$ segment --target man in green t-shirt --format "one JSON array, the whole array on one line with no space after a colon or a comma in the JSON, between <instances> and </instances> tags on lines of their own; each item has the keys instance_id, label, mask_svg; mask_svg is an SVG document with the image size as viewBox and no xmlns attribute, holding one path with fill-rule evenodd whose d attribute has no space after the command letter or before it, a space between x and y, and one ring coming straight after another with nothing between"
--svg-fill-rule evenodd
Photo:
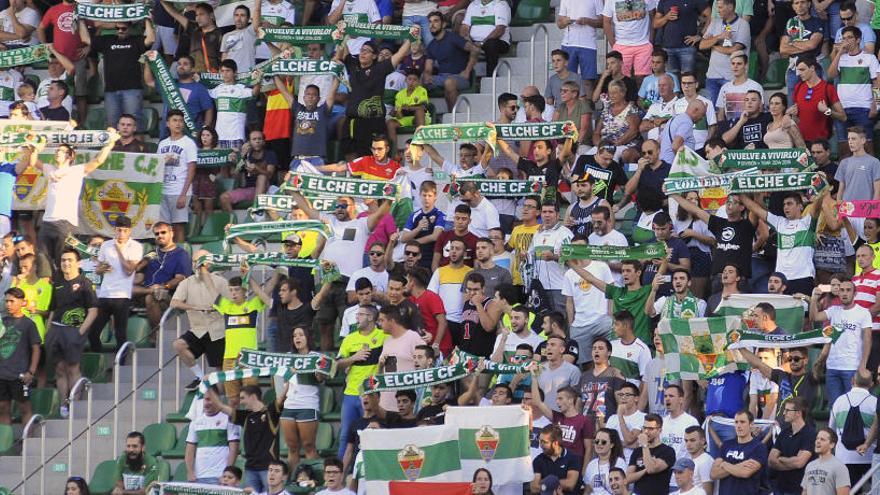
<instances>
[{"instance_id":1,"label":"man in green t-shirt","mask_svg":"<svg viewBox=\"0 0 880 495\"><path fill-rule=\"evenodd\" d=\"M150 485L158 480L158 465L156 459L145 452L145 438L141 432L135 431L128 434L126 438L125 453L117 459L115 476L116 484L111 495L133 495L146 494Z\"/></svg>"},{"instance_id":2,"label":"man in green t-shirt","mask_svg":"<svg viewBox=\"0 0 880 495\"><path fill-rule=\"evenodd\" d=\"M19 257L19 265L21 273L13 278L11 286L20 288L25 294L27 303L24 314L33 321L40 335L41 341L45 341L46 328L44 319L47 315L52 293L52 286L48 279L37 277L36 257L32 252Z\"/></svg>"},{"instance_id":3,"label":"man in green t-shirt","mask_svg":"<svg viewBox=\"0 0 880 495\"><path fill-rule=\"evenodd\" d=\"M626 310L634 316L634 335L642 341L651 345L652 340L651 335L650 321L644 310L645 303L651 292L651 285L642 286L641 282L642 266L641 262L637 260L622 260L621 265L621 273L624 283L623 287L607 284L593 275L585 269L590 263L578 267L570 263L570 268L586 281L605 293L606 298L613 300L615 312Z\"/></svg>"}]
</instances>

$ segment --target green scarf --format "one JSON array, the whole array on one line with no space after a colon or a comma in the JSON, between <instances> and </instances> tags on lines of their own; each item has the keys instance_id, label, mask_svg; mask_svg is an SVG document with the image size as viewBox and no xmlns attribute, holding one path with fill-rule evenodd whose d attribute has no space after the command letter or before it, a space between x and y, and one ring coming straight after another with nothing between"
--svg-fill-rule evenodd
<instances>
[{"instance_id":1,"label":"green scarf","mask_svg":"<svg viewBox=\"0 0 880 495\"><path fill-rule=\"evenodd\" d=\"M209 89L216 87L223 83L222 76L218 73L203 72L198 74L198 82ZM252 72L245 73L237 73L235 77L235 84L242 84L246 86L253 86L254 82L252 76Z\"/></svg>"},{"instance_id":2,"label":"green scarf","mask_svg":"<svg viewBox=\"0 0 880 495\"><path fill-rule=\"evenodd\" d=\"M415 132L412 139L412 144L431 144L457 142L458 143L470 143L484 141L494 143L495 139L496 131L491 128L484 123L467 123L463 124L436 124L421 126Z\"/></svg>"},{"instance_id":3,"label":"green scarf","mask_svg":"<svg viewBox=\"0 0 880 495\"><path fill-rule=\"evenodd\" d=\"M188 134L193 135L197 130L193 116L190 114L188 108L176 82L172 77L164 61L163 57L153 52L154 57L152 59L145 54L141 60L146 62L154 76L157 90L158 90L169 109L175 109L183 112L185 125Z\"/></svg>"},{"instance_id":4,"label":"green scarf","mask_svg":"<svg viewBox=\"0 0 880 495\"><path fill-rule=\"evenodd\" d=\"M722 188L729 189L731 183L736 176L741 175L754 175L759 173L758 168L751 168L749 169L721 175L712 175L668 178L664 179L664 189L667 194L673 194L694 191L699 191L712 188Z\"/></svg>"},{"instance_id":5,"label":"green scarf","mask_svg":"<svg viewBox=\"0 0 880 495\"><path fill-rule=\"evenodd\" d=\"M19 121L5 120L0 120L0 134L17 133L40 133L52 131L71 131L74 129L68 121L45 121L35 120Z\"/></svg>"},{"instance_id":6,"label":"green scarf","mask_svg":"<svg viewBox=\"0 0 880 495\"><path fill-rule=\"evenodd\" d=\"M88 258L94 257L98 257L98 249L81 242L77 238L72 235L68 235L65 240L66 245L73 248L77 251L82 255Z\"/></svg>"},{"instance_id":7,"label":"green scarf","mask_svg":"<svg viewBox=\"0 0 880 495\"><path fill-rule=\"evenodd\" d=\"M77 18L97 21L110 22L137 22L150 16L150 4L141 3L125 4L109 4L77 3L76 8L76 14Z\"/></svg>"},{"instance_id":8,"label":"green scarf","mask_svg":"<svg viewBox=\"0 0 880 495\"><path fill-rule=\"evenodd\" d=\"M366 379L363 384L363 392L367 394L405 389L410 389L423 386L428 387L437 384L460 380L470 374L469 370L463 366L457 365L449 365L419 370L376 374Z\"/></svg>"},{"instance_id":9,"label":"green scarf","mask_svg":"<svg viewBox=\"0 0 880 495\"><path fill-rule=\"evenodd\" d=\"M322 59L318 60L306 58L288 59L281 58L273 60L265 69L264 76L284 75L291 76L316 75L322 75L327 74L332 75L342 80L344 65L334 61Z\"/></svg>"},{"instance_id":10,"label":"green scarf","mask_svg":"<svg viewBox=\"0 0 880 495\"><path fill-rule=\"evenodd\" d=\"M258 38L266 42L284 42L296 45L306 45L312 43L329 43L333 42L332 33L337 29L336 26L308 26L304 27L266 28L258 29Z\"/></svg>"},{"instance_id":11,"label":"green scarf","mask_svg":"<svg viewBox=\"0 0 880 495\"><path fill-rule=\"evenodd\" d=\"M352 37L362 37L387 40L404 41L408 40L414 42L420 39L412 34L412 28L408 26L393 25L366 23L348 22L343 22L343 30L345 35Z\"/></svg>"},{"instance_id":12,"label":"green scarf","mask_svg":"<svg viewBox=\"0 0 880 495\"><path fill-rule=\"evenodd\" d=\"M292 172L288 180L279 188L282 192L287 190L298 191L308 195L317 196L347 196L359 198L382 199L397 199L400 193L400 185L393 182L347 178L341 178Z\"/></svg>"},{"instance_id":13,"label":"green scarf","mask_svg":"<svg viewBox=\"0 0 880 495\"><path fill-rule=\"evenodd\" d=\"M248 210L256 213L268 210L279 212L288 213L293 210L296 203L290 195L276 195L263 194L255 196L253 207Z\"/></svg>"},{"instance_id":14,"label":"green scarf","mask_svg":"<svg viewBox=\"0 0 880 495\"><path fill-rule=\"evenodd\" d=\"M674 294L667 296L663 310L661 314L661 318L679 318L686 319L698 317L698 305L699 299L695 297L692 293L688 292L684 300L679 302Z\"/></svg>"},{"instance_id":15,"label":"green scarf","mask_svg":"<svg viewBox=\"0 0 880 495\"><path fill-rule=\"evenodd\" d=\"M831 326L827 326L821 329L804 332L793 335L774 335L740 329L735 329L728 332L726 337L728 343L725 349L756 348L788 348L805 347L815 345L823 345L827 343L834 343L842 333L840 329Z\"/></svg>"},{"instance_id":16,"label":"green scarf","mask_svg":"<svg viewBox=\"0 0 880 495\"><path fill-rule=\"evenodd\" d=\"M172 482L162 482L155 486L151 494L160 495L242 495L246 493L243 489L198 483Z\"/></svg>"},{"instance_id":17,"label":"green scarf","mask_svg":"<svg viewBox=\"0 0 880 495\"><path fill-rule=\"evenodd\" d=\"M230 226L228 232L225 237L227 241L232 238L246 236L261 236L266 234L279 233L289 231L312 231L317 232L328 239L333 237L333 233L327 225L318 220L283 220L279 221L239 224Z\"/></svg>"},{"instance_id":18,"label":"green scarf","mask_svg":"<svg viewBox=\"0 0 880 495\"><path fill-rule=\"evenodd\" d=\"M216 384L231 381L241 380L254 377L261 377L278 376L287 382L296 374L294 369L287 367L262 367L258 368L235 369L226 371L213 372L205 376L200 383L196 393L196 398L201 398L205 396L209 387Z\"/></svg>"},{"instance_id":19,"label":"green scarf","mask_svg":"<svg viewBox=\"0 0 880 495\"><path fill-rule=\"evenodd\" d=\"M483 368L480 373L500 375L505 374L510 374L523 373L527 372L528 363L520 365L505 363L498 363L482 357L470 354L466 352L456 348L450 357L450 364L458 365L463 367L472 372L478 369L479 366L482 362Z\"/></svg>"},{"instance_id":20,"label":"green scarf","mask_svg":"<svg viewBox=\"0 0 880 495\"><path fill-rule=\"evenodd\" d=\"M320 261L309 258L289 258L282 253L272 252L271 253L225 254L216 254L204 255L196 260L196 265L199 266L206 263L210 264L212 269L221 270L232 269L240 267L244 263L254 266L260 265L269 266L304 267L316 268L320 268Z\"/></svg>"},{"instance_id":21,"label":"green scarf","mask_svg":"<svg viewBox=\"0 0 880 495\"><path fill-rule=\"evenodd\" d=\"M563 122L535 122L500 124L496 124L497 138L509 141L561 140L570 138L576 141L578 140L578 132L576 124L571 121L565 121Z\"/></svg>"},{"instance_id":22,"label":"green scarf","mask_svg":"<svg viewBox=\"0 0 880 495\"><path fill-rule=\"evenodd\" d=\"M51 52L45 45L41 44L22 48L7 50L0 52L0 69L6 69L14 67L32 65L39 62L49 61Z\"/></svg>"},{"instance_id":23,"label":"green scarf","mask_svg":"<svg viewBox=\"0 0 880 495\"><path fill-rule=\"evenodd\" d=\"M738 176L732 181L730 191L732 193L776 192L781 191L794 191L808 189L807 197L820 192L827 186L827 182L817 173L774 173L772 174L746 175Z\"/></svg>"},{"instance_id":24,"label":"green scarf","mask_svg":"<svg viewBox=\"0 0 880 495\"><path fill-rule=\"evenodd\" d=\"M726 150L716 159L723 169L747 169L751 168L766 169L779 169L788 168L803 169L814 164L812 157L805 149L794 148L786 149L766 149L744 150Z\"/></svg>"},{"instance_id":25,"label":"green scarf","mask_svg":"<svg viewBox=\"0 0 880 495\"><path fill-rule=\"evenodd\" d=\"M241 368L287 368L297 373L305 374L318 373L331 378L336 374L336 360L316 352L306 354L274 353L248 349L241 349L237 364Z\"/></svg>"},{"instance_id":26,"label":"green scarf","mask_svg":"<svg viewBox=\"0 0 880 495\"><path fill-rule=\"evenodd\" d=\"M15 133L5 133L0 136L0 146L4 146L15 147L27 144L33 144L37 141L45 141L47 147L54 148L63 144L67 144L78 147L95 148L102 148L110 142L110 133L107 131L92 131L88 130L78 131L51 131L35 131Z\"/></svg>"},{"instance_id":27,"label":"green scarf","mask_svg":"<svg viewBox=\"0 0 880 495\"><path fill-rule=\"evenodd\" d=\"M451 181L449 189L449 194L454 197L459 195L459 191L461 184L468 182L475 183L483 196L492 198L499 197L519 197L540 194L543 188L543 181L532 178L527 180L477 179L466 178L458 179L457 178Z\"/></svg>"},{"instance_id":28,"label":"green scarf","mask_svg":"<svg viewBox=\"0 0 880 495\"><path fill-rule=\"evenodd\" d=\"M234 150L230 149L199 149L197 153L197 168L214 168L224 166L230 162L230 157Z\"/></svg>"},{"instance_id":29,"label":"green scarf","mask_svg":"<svg viewBox=\"0 0 880 495\"><path fill-rule=\"evenodd\" d=\"M644 244L633 247L609 246L580 245L564 244L561 249L560 261L583 259L608 261L621 259L634 260L639 260L654 259L663 257L666 250L664 243L654 243Z\"/></svg>"}]
</instances>

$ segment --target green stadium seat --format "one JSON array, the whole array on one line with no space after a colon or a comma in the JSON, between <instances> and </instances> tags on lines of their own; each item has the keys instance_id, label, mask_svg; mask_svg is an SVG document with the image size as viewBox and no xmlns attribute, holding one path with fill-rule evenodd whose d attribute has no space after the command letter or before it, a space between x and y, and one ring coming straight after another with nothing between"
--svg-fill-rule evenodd
<instances>
[{"instance_id":1,"label":"green stadium seat","mask_svg":"<svg viewBox=\"0 0 880 495\"><path fill-rule=\"evenodd\" d=\"M103 352L111 352L115 351L117 345L113 329L109 321L102 330L100 335L100 339L102 344L102 348Z\"/></svg>"},{"instance_id":2,"label":"green stadium seat","mask_svg":"<svg viewBox=\"0 0 880 495\"><path fill-rule=\"evenodd\" d=\"M0 424L0 456L9 454L15 442L15 439L13 430L12 425Z\"/></svg>"},{"instance_id":3,"label":"green stadium seat","mask_svg":"<svg viewBox=\"0 0 880 495\"><path fill-rule=\"evenodd\" d=\"M127 340L134 343L139 348L154 347L150 342L151 329L149 322L146 318L138 317L130 317L128 321L127 330Z\"/></svg>"},{"instance_id":4,"label":"green stadium seat","mask_svg":"<svg viewBox=\"0 0 880 495\"><path fill-rule=\"evenodd\" d=\"M87 100L90 105L100 104L104 98L104 86L102 78L100 75L96 75L88 80L87 87ZM106 127L106 120L105 122L105 129Z\"/></svg>"},{"instance_id":5,"label":"green stadium seat","mask_svg":"<svg viewBox=\"0 0 880 495\"><path fill-rule=\"evenodd\" d=\"M178 482L187 482L187 470L185 462L180 462L175 470L173 475L172 480Z\"/></svg>"},{"instance_id":6,"label":"green stadium seat","mask_svg":"<svg viewBox=\"0 0 880 495\"><path fill-rule=\"evenodd\" d=\"M177 438L176 444L173 448L164 450L161 454L164 459L183 459L185 454L186 440L188 433L189 425L185 424Z\"/></svg>"},{"instance_id":7,"label":"green stadium seat","mask_svg":"<svg viewBox=\"0 0 880 495\"><path fill-rule=\"evenodd\" d=\"M59 418L60 397L56 388L33 388L30 396L33 413L42 415L45 419Z\"/></svg>"},{"instance_id":8,"label":"green stadium seat","mask_svg":"<svg viewBox=\"0 0 880 495\"><path fill-rule=\"evenodd\" d=\"M333 429L330 423L322 422L319 423L316 435L316 448L321 456L326 456L335 455L335 449L332 449L334 441Z\"/></svg>"},{"instance_id":9,"label":"green stadium seat","mask_svg":"<svg viewBox=\"0 0 880 495\"><path fill-rule=\"evenodd\" d=\"M173 449L176 443L177 437L176 429L173 425L166 423L149 424L143 431L146 442L146 453L155 456L159 455L162 451Z\"/></svg>"},{"instance_id":10,"label":"green stadium seat","mask_svg":"<svg viewBox=\"0 0 880 495\"><path fill-rule=\"evenodd\" d=\"M88 114L85 119L79 118L88 130L106 130L106 113L104 107L100 106L93 106L89 108Z\"/></svg>"},{"instance_id":11,"label":"green stadium seat","mask_svg":"<svg viewBox=\"0 0 880 495\"><path fill-rule=\"evenodd\" d=\"M190 421L186 417L186 415L189 410L195 395L195 390L187 393L184 397L179 410L174 413L170 413L166 415L166 421L170 423L186 423Z\"/></svg>"},{"instance_id":12,"label":"green stadium seat","mask_svg":"<svg viewBox=\"0 0 880 495\"><path fill-rule=\"evenodd\" d=\"M323 387L321 391L320 401L321 409L321 419L325 421L341 421L341 412L336 406L336 400L334 390L329 387Z\"/></svg>"},{"instance_id":13,"label":"green stadium seat","mask_svg":"<svg viewBox=\"0 0 880 495\"><path fill-rule=\"evenodd\" d=\"M329 141L327 148L327 163L335 163L343 159L343 155L341 149L341 144L339 140Z\"/></svg>"},{"instance_id":14,"label":"green stadium seat","mask_svg":"<svg viewBox=\"0 0 880 495\"><path fill-rule=\"evenodd\" d=\"M88 378L95 383L105 383L109 381L109 375L108 370L111 368L110 361L107 354L86 352L82 354L80 364L82 375Z\"/></svg>"},{"instance_id":15,"label":"green stadium seat","mask_svg":"<svg viewBox=\"0 0 880 495\"><path fill-rule=\"evenodd\" d=\"M198 235L189 238L189 242L194 243L203 243L215 241L221 241L225 236L225 229L226 225L235 222L235 217L229 213L220 211L215 212L208 216L203 227Z\"/></svg>"},{"instance_id":16,"label":"green stadium seat","mask_svg":"<svg viewBox=\"0 0 880 495\"><path fill-rule=\"evenodd\" d=\"M200 225L199 226L198 216L194 213L190 213L188 217L188 222L185 227L185 238L189 239L198 234Z\"/></svg>"},{"instance_id":17,"label":"green stadium seat","mask_svg":"<svg viewBox=\"0 0 880 495\"><path fill-rule=\"evenodd\" d=\"M160 117L158 111L152 107L143 107L143 120L142 124L145 131L151 138L159 138L159 131Z\"/></svg>"},{"instance_id":18,"label":"green stadium seat","mask_svg":"<svg viewBox=\"0 0 880 495\"><path fill-rule=\"evenodd\" d=\"M788 58L780 58L770 63L763 86L765 90L771 90L784 88L786 85L786 74L789 62Z\"/></svg>"},{"instance_id":19,"label":"green stadium seat","mask_svg":"<svg viewBox=\"0 0 880 495\"><path fill-rule=\"evenodd\" d=\"M101 462L95 469L94 473L91 478L89 485L89 490L92 495L109 495L116 486L115 476L116 468L116 460L107 460Z\"/></svg>"},{"instance_id":20,"label":"green stadium seat","mask_svg":"<svg viewBox=\"0 0 880 495\"><path fill-rule=\"evenodd\" d=\"M171 478L171 467L169 462L164 460L158 460L158 481L162 482L163 481L169 481Z\"/></svg>"},{"instance_id":21,"label":"green stadium seat","mask_svg":"<svg viewBox=\"0 0 880 495\"><path fill-rule=\"evenodd\" d=\"M518 5L511 23L511 27L524 27L547 21L550 13L549 2L546 0L522 0Z\"/></svg>"}]
</instances>

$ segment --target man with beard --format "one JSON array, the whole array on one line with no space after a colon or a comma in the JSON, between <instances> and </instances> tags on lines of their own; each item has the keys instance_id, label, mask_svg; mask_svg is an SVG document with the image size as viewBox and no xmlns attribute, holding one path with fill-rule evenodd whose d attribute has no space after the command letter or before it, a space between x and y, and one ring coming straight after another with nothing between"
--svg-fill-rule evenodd
<instances>
[{"instance_id":1,"label":"man with beard","mask_svg":"<svg viewBox=\"0 0 880 495\"><path fill-rule=\"evenodd\" d=\"M573 182L573 191L577 199L570 206L566 213L565 218L564 225L572 231L575 236L586 238L592 233L592 212L596 206L602 206L611 207L610 203L605 199L594 194L594 186L596 179L593 175L585 174Z\"/></svg>"},{"instance_id":2,"label":"man with beard","mask_svg":"<svg viewBox=\"0 0 880 495\"><path fill-rule=\"evenodd\" d=\"M582 459L561 446L562 432L558 425L549 425L542 428L540 435L540 444L542 451L533 461L534 478L530 484L531 494L548 493L541 490L542 482L555 478L554 482L558 482L558 488L562 489L563 495L571 495L575 493L579 483L582 464Z\"/></svg>"},{"instance_id":3,"label":"man with beard","mask_svg":"<svg viewBox=\"0 0 880 495\"><path fill-rule=\"evenodd\" d=\"M626 173L621 165L613 159L616 149L614 143L603 141L597 146L595 155L580 155L577 159L571 173L572 181L577 182L584 180L593 180L593 193L610 204L616 189L625 187L628 180ZM629 201L624 198L620 206Z\"/></svg>"},{"instance_id":4,"label":"man with beard","mask_svg":"<svg viewBox=\"0 0 880 495\"><path fill-rule=\"evenodd\" d=\"M748 363L752 366L762 375L779 386L779 390L777 414L777 421L784 421L784 409L788 402L800 397L807 401L809 405L813 404L817 389L820 384L816 379L814 373L807 373L808 351L806 347L797 347L789 350L788 355L789 371L779 368L771 368L747 348L740 349L741 354Z\"/></svg>"},{"instance_id":5,"label":"man with beard","mask_svg":"<svg viewBox=\"0 0 880 495\"><path fill-rule=\"evenodd\" d=\"M364 155L349 162L345 161L321 166L319 170L324 173L349 173L354 176L364 179L389 181L395 177L397 171L400 167L400 162L393 158L396 153L389 138L382 134L373 135L370 154Z\"/></svg>"},{"instance_id":6,"label":"man with beard","mask_svg":"<svg viewBox=\"0 0 880 495\"><path fill-rule=\"evenodd\" d=\"M634 483L635 492L641 495L648 495L653 494L664 495L669 493L669 484L672 473L671 469L676 457L675 449L662 443L660 439L660 434L663 424L663 419L658 415L652 413L645 416L643 432L638 435L639 449L634 450L629 462L627 481Z\"/></svg>"},{"instance_id":7,"label":"man with beard","mask_svg":"<svg viewBox=\"0 0 880 495\"><path fill-rule=\"evenodd\" d=\"M144 297L149 321L152 328L157 327L165 310L169 303L168 292L174 290L184 279L192 274L192 264L190 256L185 249L175 244L172 226L166 222L160 221L153 224L152 229L156 242L156 251L147 253L137 266L136 271L143 271L142 276L136 276L133 291L134 296Z\"/></svg>"},{"instance_id":8,"label":"man with beard","mask_svg":"<svg viewBox=\"0 0 880 495\"><path fill-rule=\"evenodd\" d=\"M485 283L484 288L484 294L494 294L496 287L502 284L512 284L512 277L510 271L496 264L494 258L494 242L489 238L484 237L479 239L476 244L476 256L474 272L480 274L483 278Z\"/></svg>"},{"instance_id":9,"label":"man with beard","mask_svg":"<svg viewBox=\"0 0 880 495\"><path fill-rule=\"evenodd\" d=\"M375 295L381 298L386 291L389 281L389 274L386 268L386 245L379 241L375 241L370 244L368 252L369 256L368 266L362 268L357 270L350 276L346 290L348 302L350 304L355 302L357 298L355 291L355 283L358 279L363 278L369 279L375 291Z\"/></svg>"},{"instance_id":10,"label":"man with beard","mask_svg":"<svg viewBox=\"0 0 880 495\"><path fill-rule=\"evenodd\" d=\"M520 224L514 227L507 243L507 247L512 250L513 257L511 265L511 273L514 285L521 287L524 285L523 274L523 270L527 264L523 260L529 249L534 235L539 230L538 217L540 210L540 200L536 197L527 197L523 199L522 209L520 215Z\"/></svg>"},{"instance_id":11,"label":"man with beard","mask_svg":"<svg viewBox=\"0 0 880 495\"><path fill-rule=\"evenodd\" d=\"M658 288L664 284L665 269L661 268L655 276L651 288L651 292L646 301L644 310L651 319L659 315L663 318L688 318L703 317L706 312L706 302L690 293L690 272L686 269L674 269L671 277L672 295L656 298Z\"/></svg>"},{"instance_id":12,"label":"man with beard","mask_svg":"<svg viewBox=\"0 0 880 495\"><path fill-rule=\"evenodd\" d=\"M454 216L458 211L458 205L467 205L470 209L470 221L468 225L468 231L478 237L487 237L490 229L500 227L500 219L499 214L494 204L487 198L483 196L474 182L462 181L459 190L459 198L451 203L446 214L447 219Z\"/></svg>"},{"instance_id":13,"label":"man with beard","mask_svg":"<svg viewBox=\"0 0 880 495\"><path fill-rule=\"evenodd\" d=\"M505 322L502 324L495 341L493 353L490 358L493 362L504 363L508 362L507 357L515 352L518 347L522 344L526 344L530 346L532 350L536 349L542 340L531 328L528 323L529 322L530 312L526 307L518 305L509 309L508 315L510 324L509 328ZM496 295L496 302L499 298Z\"/></svg>"},{"instance_id":14,"label":"man with beard","mask_svg":"<svg viewBox=\"0 0 880 495\"><path fill-rule=\"evenodd\" d=\"M464 39L457 33L446 30L446 22L442 13L437 10L428 14L429 30L433 39L427 46L425 69L422 76L423 82L429 89L440 86L444 87L444 95L449 111L453 108L460 92L470 86L470 76L480 52L480 48L472 42Z\"/></svg>"},{"instance_id":15,"label":"man with beard","mask_svg":"<svg viewBox=\"0 0 880 495\"><path fill-rule=\"evenodd\" d=\"M195 127L209 126L213 127L216 115L213 101L205 85L195 80L194 59L188 55L181 55L177 61L177 79L176 84L183 98L189 113L193 118ZM156 82L148 63L144 65L143 73L145 85L156 90ZM166 125L160 125L160 138L164 139L170 134ZM152 49L145 54L150 61L161 55ZM162 116L167 115L169 109L168 102L164 101Z\"/></svg>"},{"instance_id":16,"label":"man with beard","mask_svg":"<svg viewBox=\"0 0 880 495\"><path fill-rule=\"evenodd\" d=\"M157 481L159 473L157 459L145 452L145 438L141 432L135 431L127 434L125 446L125 453L117 459L115 475L116 483L111 495L146 495L149 485Z\"/></svg>"},{"instance_id":17,"label":"man with beard","mask_svg":"<svg viewBox=\"0 0 880 495\"><path fill-rule=\"evenodd\" d=\"M542 305L552 311L566 312L566 302L562 292L565 279L564 274L565 270L563 265L559 263L562 246L570 242L573 237L572 232L559 221L559 205L553 202L545 202L541 207L541 213L542 225L533 236L529 250L529 257L534 259L534 265L535 277L543 288ZM533 282L532 286L537 285Z\"/></svg>"},{"instance_id":18,"label":"man with beard","mask_svg":"<svg viewBox=\"0 0 880 495\"><path fill-rule=\"evenodd\" d=\"M686 242L675 235L671 218L666 212L660 211L652 219L651 226L656 242L665 244L666 256L646 261L642 275L642 283L646 285L651 284L655 277L659 272L662 265L671 272L681 269L690 271L691 265L690 252ZM659 296L669 296L672 292L671 283L665 282L656 289Z\"/></svg>"},{"instance_id":19,"label":"man with beard","mask_svg":"<svg viewBox=\"0 0 880 495\"><path fill-rule=\"evenodd\" d=\"M241 432L240 427L234 424L227 414L221 412L218 406L210 395L204 398L202 411L194 418L190 424L186 441L184 462L187 470L187 481L201 483L218 484L221 476L226 466L234 465L238 455Z\"/></svg>"},{"instance_id":20,"label":"man with beard","mask_svg":"<svg viewBox=\"0 0 880 495\"><path fill-rule=\"evenodd\" d=\"M445 332L445 327L443 335L437 335L434 340L444 354L448 354L452 349L452 341L450 333L458 333L460 329L462 309L465 295L460 291L467 275L471 272L472 268L464 264L464 257L466 246L462 240L454 239L450 242L449 257L450 263L441 267L432 274L427 288L440 296L446 310L446 320L450 328L450 332Z\"/></svg>"}]
</instances>

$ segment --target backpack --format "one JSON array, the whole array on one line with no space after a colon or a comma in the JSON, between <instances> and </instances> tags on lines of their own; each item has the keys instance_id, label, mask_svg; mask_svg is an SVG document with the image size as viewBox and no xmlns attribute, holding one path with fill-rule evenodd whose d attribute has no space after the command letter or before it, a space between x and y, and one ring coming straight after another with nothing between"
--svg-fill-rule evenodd
<instances>
[{"instance_id":1,"label":"backpack","mask_svg":"<svg viewBox=\"0 0 880 495\"><path fill-rule=\"evenodd\" d=\"M850 405L841 433L841 443L849 450L854 450L860 445L864 443L866 439L864 431L865 427L861 414L860 405L871 395L869 395L857 405L852 405L847 394L847 400Z\"/></svg>"}]
</instances>

